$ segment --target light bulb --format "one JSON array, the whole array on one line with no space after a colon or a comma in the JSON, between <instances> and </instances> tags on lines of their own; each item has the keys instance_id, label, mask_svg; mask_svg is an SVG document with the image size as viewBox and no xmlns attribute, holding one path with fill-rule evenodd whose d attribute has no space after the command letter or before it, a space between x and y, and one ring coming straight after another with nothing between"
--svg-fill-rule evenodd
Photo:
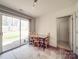
<instances>
[{"instance_id":1,"label":"light bulb","mask_svg":"<svg viewBox=\"0 0 79 59\"><path fill-rule=\"evenodd\" d=\"M33 7L35 7L37 3L35 1L33 4Z\"/></svg>"}]
</instances>

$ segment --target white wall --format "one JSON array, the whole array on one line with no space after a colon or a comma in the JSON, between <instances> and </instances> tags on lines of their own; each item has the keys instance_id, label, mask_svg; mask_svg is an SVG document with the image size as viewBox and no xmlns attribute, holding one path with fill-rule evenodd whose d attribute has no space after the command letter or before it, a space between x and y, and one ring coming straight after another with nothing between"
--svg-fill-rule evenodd
<instances>
[{"instance_id":1,"label":"white wall","mask_svg":"<svg viewBox=\"0 0 79 59\"><path fill-rule=\"evenodd\" d=\"M56 46L57 44L56 29L56 22L55 18L51 15L49 15L51 14L47 15L38 19L36 19L36 32L46 34L50 32L51 37L50 38L50 43L51 41L50 45Z\"/></svg>"},{"instance_id":2,"label":"white wall","mask_svg":"<svg viewBox=\"0 0 79 59\"><path fill-rule=\"evenodd\" d=\"M35 21L36 23L35 19L31 19L33 20L30 20L30 32L35 32Z\"/></svg>"},{"instance_id":3,"label":"white wall","mask_svg":"<svg viewBox=\"0 0 79 59\"><path fill-rule=\"evenodd\" d=\"M73 15L77 9L76 7L78 6L75 5L73 6L72 6L69 8L64 9L60 11L54 13L50 12L43 16L36 19L36 32L45 34L49 32L50 32L50 38L51 36L50 41L50 45L55 46L56 48L57 44L57 29L56 24L57 26L56 21L57 19L55 18L64 16L69 15Z\"/></svg>"}]
</instances>

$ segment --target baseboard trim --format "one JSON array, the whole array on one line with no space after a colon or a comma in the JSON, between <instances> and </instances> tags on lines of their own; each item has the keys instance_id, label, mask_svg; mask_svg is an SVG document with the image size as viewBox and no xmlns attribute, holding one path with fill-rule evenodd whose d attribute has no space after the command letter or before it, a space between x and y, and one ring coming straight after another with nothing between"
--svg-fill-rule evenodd
<instances>
[{"instance_id":1,"label":"baseboard trim","mask_svg":"<svg viewBox=\"0 0 79 59\"><path fill-rule=\"evenodd\" d=\"M69 52L74 52L72 50L68 50L64 48L57 47L49 45L48 47L52 49L56 49L57 50L62 49Z\"/></svg>"}]
</instances>

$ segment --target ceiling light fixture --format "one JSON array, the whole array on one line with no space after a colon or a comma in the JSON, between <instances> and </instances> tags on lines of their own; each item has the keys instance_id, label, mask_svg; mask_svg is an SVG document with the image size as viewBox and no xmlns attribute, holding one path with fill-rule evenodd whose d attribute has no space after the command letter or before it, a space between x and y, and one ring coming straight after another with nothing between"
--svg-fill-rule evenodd
<instances>
[{"instance_id":1,"label":"ceiling light fixture","mask_svg":"<svg viewBox=\"0 0 79 59\"><path fill-rule=\"evenodd\" d=\"M34 0L33 5L33 7L35 7L37 3L38 0Z\"/></svg>"}]
</instances>

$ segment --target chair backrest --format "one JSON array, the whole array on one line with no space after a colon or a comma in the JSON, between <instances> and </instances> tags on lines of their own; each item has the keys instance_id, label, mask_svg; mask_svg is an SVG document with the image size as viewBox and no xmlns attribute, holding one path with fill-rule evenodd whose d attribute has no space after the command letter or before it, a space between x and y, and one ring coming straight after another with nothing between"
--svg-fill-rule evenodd
<instances>
[{"instance_id":1,"label":"chair backrest","mask_svg":"<svg viewBox=\"0 0 79 59\"><path fill-rule=\"evenodd\" d=\"M39 38L39 34L35 32L31 32L29 36L31 38L32 37L34 39ZM48 41L50 38L50 33L47 33L46 38Z\"/></svg>"}]
</instances>

